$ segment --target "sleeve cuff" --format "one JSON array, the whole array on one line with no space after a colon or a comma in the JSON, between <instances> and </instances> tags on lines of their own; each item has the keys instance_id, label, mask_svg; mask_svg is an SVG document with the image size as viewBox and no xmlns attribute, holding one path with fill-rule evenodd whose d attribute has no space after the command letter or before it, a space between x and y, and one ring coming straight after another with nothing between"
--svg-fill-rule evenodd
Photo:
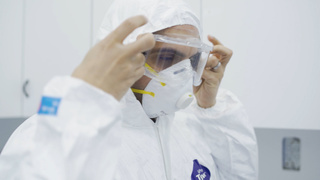
<instances>
[{"instance_id":1,"label":"sleeve cuff","mask_svg":"<svg viewBox=\"0 0 320 180\"><path fill-rule=\"evenodd\" d=\"M60 103L56 108L56 114L37 114L40 115L44 115L48 118L56 118L54 122L58 123L56 127L64 128L66 124L73 125L87 126L89 128L99 129L107 126L115 121L121 114L120 102L111 95L79 79L68 76L64 77L56 77L51 80L46 86L43 93L43 97L46 97L60 99ZM42 101L39 109L41 109L44 103Z\"/></svg>"},{"instance_id":2,"label":"sleeve cuff","mask_svg":"<svg viewBox=\"0 0 320 180\"><path fill-rule=\"evenodd\" d=\"M198 115L200 119L214 119L218 118L222 116L226 116L227 115L229 110L234 108L236 106L240 106L242 105L235 95L233 95L230 91L223 89L219 89L218 96L217 94L216 100L216 104L213 106L209 108L203 108L199 106L196 100L192 103L191 108L193 112Z\"/></svg>"}]
</instances>

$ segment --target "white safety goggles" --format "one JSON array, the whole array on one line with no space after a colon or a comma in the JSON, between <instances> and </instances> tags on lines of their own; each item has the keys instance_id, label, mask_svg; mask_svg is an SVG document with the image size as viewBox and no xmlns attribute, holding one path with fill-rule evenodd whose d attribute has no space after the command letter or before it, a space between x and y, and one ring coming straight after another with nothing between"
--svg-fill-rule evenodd
<instances>
[{"instance_id":1,"label":"white safety goggles","mask_svg":"<svg viewBox=\"0 0 320 180\"><path fill-rule=\"evenodd\" d=\"M156 43L153 49L150 50L143 53L146 59L145 68L145 75L160 82L165 83L173 83L180 79L181 72L186 77L193 77L193 85L198 87L201 83L201 77L211 51L213 50L213 46L206 45L197 38L190 38L190 36L176 35L172 37L156 34L154 36ZM161 73L161 71L175 65L180 67L174 67L175 71L170 71L171 75ZM191 63L178 63L184 60L187 60Z\"/></svg>"}]
</instances>

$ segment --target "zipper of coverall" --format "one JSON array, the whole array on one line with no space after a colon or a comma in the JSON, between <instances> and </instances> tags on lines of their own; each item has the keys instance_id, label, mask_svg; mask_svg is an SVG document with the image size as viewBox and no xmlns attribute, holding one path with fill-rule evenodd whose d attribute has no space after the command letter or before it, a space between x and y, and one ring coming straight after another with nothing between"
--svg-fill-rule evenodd
<instances>
[{"instance_id":1,"label":"zipper of coverall","mask_svg":"<svg viewBox=\"0 0 320 180\"><path fill-rule=\"evenodd\" d=\"M154 126L156 130L156 135L157 133L158 140L162 155L163 162L165 174L166 180L169 180L168 176L167 167L166 163L165 156L163 148L161 139L159 129L158 123L159 119L158 117L155 121L155 125Z\"/></svg>"}]
</instances>

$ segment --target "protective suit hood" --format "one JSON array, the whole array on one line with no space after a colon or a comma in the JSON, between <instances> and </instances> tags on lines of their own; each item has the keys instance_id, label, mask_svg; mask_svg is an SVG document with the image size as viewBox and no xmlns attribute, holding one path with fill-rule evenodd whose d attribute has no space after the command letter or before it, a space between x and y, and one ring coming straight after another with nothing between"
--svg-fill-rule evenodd
<instances>
[{"instance_id":1,"label":"protective suit hood","mask_svg":"<svg viewBox=\"0 0 320 180\"><path fill-rule=\"evenodd\" d=\"M105 16L101 26L97 35L97 41L100 41L116 28L125 20L130 17L137 15L142 15L146 16L149 20L147 24L137 29L132 33L125 39L124 43L129 43L135 41L138 35L146 33L150 33L158 31L167 28L178 25L192 25L198 29L200 38L201 38L202 31L199 18L197 16L191 9L185 1L181 0L115 0L110 7Z\"/></svg>"},{"instance_id":2,"label":"protective suit hood","mask_svg":"<svg viewBox=\"0 0 320 180\"><path fill-rule=\"evenodd\" d=\"M105 16L101 26L99 30L97 40L101 40L118 27L123 22L130 17L138 15L145 15L148 19L148 23L143 26L138 28L134 31L124 40L124 44L130 43L135 41L139 35L146 33L151 33L175 26L180 25L191 25L197 29L190 30L200 36L201 32L202 32L199 19L184 0L114 0ZM161 82L167 83L167 87L158 89L149 85L149 89L155 91L151 93L156 93L155 98L151 98L143 95L144 109L150 118L159 117L160 114L165 115L172 114L182 108L175 104L186 104L184 101L189 101L188 105L192 102L187 98L181 98L184 96L192 94L192 84L188 89L186 83L182 84L185 86L178 86L176 81L172 86L165 80L169 79L160 79ZM193 62L197 68L193 71L190 72L197 75L198 69L201 69L200 74L200 78L207 59L201 58L197 56ZM163 99L166 95L161 96L164 92L164 90L175 93L170 93L174 98ZM170 80L179 75L175 72L167 72ZM188 67L182 67L178 70L183 70L188 69ZM159 85L154 81L152 86ZM199 85L202 81L196 81ZM160 52L159 58L163 57ZM196 47L187 47L191 49ZM153 58L153 61L159 57ZM145 72L149 72L147 68ZM190 80L194 77L190 76ZM192 38L196 39L193 36L189 38ZM192 68L189 62L190 69ZM177 81L181 83L184 83L181 81ZM202 62L199 66L199 62ZM154 79L154 77L148 77ZM182 106L186 108L186 105ZM178 103L183 100L183 102ZM147 65L148 59L146 63ZM154 101L159 100L161 101Z\"/></svg>"}]
</instances>

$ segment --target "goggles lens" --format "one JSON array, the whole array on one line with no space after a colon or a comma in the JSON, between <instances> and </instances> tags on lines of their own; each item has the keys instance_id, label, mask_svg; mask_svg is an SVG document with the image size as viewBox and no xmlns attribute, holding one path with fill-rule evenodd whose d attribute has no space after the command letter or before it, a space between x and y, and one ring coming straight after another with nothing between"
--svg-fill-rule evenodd
<instances>
[{"instance_id":1,"label":"goggles lens","mask_svg":"<svg viewBox=\"0 0 320 180\"><path fill-rule=\"evenodd\" d=\"M146 59L145 69L146 71L145 75L149 77L165 83L173 82L181 78L177 76L180 75L179 71L184 71L185 76L187 70L191 76L186 76L186 78L193 77L194 85L197 86L201 84L201 76L210 53L213 48L202 43L199 39L195 38L176 38L156 34L155 36L156 44L154 48L150 50L143 53L145 55ZM171 75L165 74L162 72L168 72L172 73ZM174 69L174 71L170 71L170 68ZM180 62L185 61L182 63Z\"/></svg>"}]
</instances>

